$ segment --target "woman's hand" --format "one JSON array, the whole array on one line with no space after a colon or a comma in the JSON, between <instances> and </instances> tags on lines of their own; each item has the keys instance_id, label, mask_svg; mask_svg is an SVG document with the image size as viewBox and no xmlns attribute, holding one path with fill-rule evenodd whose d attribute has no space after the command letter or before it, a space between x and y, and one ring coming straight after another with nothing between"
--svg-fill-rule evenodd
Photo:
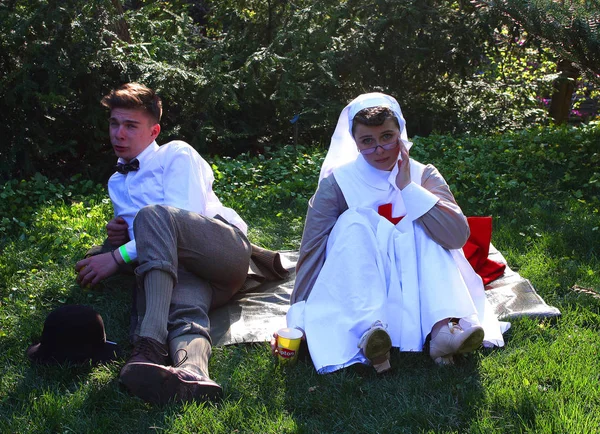
<instances>
[{"instance_id":1,"label":"woman's hand","mask_svg":"<svg viewBox=\"0 0 600 434\"><path fill-rule=\"evenodd\" d=\"M397 187L401 190L405 188L411 181L410 168L410 160L408 150L405 146L403 142L399 139L400 153L400 157L398 161L398 173L396 177L396 183Z\"/></svg>"},{"instance_id":2,"label":"woman's hand","mask_svg":"<svg viewBox=\"0 0 600 434\"><path fill-rule=\"evenodd\" d=\"M270 342L271 352L275 358L278 354L278 346L277 342L278 336L277 332L274 332L272 338ZM304 330L298 327L295 327L302 332L302 341L306 341Z\"/></svg>"},{"instance_id":3,"label":"woman's hand","mask_svg":"<svg viewBox=\"0 0 600 434\"><path fill-rule=\"evenodd\" d=\"M278 335L276 331L275 333L274 331L273 336L270 342L272 356L277 357L278 351L278 347L277 343Z\"/></svg>"},{"instance_id":4,"label":"woman's hand","mask_svg":"<svg viewBox=\"0 0 600 434\"><path fill-rule=\"evenodd\" d=\"M75 270L78 274L76 281L81 287L94 286L106 278L111 276L117 272L119 268L118 264L112 256L110 252L89 257L76 263ZM120 258L120 255L115 254L115 257Z\"/></svg>"}]
</instances>

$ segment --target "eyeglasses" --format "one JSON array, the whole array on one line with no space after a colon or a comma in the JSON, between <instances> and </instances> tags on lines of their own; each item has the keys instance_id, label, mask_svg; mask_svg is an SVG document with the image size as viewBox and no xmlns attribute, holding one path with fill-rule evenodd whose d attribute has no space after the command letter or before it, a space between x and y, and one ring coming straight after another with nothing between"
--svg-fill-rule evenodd
<instances>
[{"instance_id":1,"label":"eyeglasses","mask_svg":"<svg viewBox=\"0 0 600 434\"><path fill-rule=\"evenodd\" d=\"M395 149L398 145L398 140L394 138L394 141L390 143L382 145L377 145L374 147L367 148L363 149L359 149L359 152L363 155L369 155L375 152L380 147L385 150L390 150Z\"/></svg>"}]
</instances>

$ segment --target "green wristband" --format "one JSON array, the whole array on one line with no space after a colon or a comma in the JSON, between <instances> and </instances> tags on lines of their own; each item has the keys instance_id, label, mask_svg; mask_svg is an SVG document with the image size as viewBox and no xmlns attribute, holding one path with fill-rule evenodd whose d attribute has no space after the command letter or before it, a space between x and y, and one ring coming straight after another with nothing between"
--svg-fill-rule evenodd
<instances>
[{"instance_id":1,"label":"green wristband","mask_svg":"<svg viewBox=\"0 0 600 434\"><path fill-rule=\"evenodd\" d=\"M119 246L119 251L125 263L129 263L131 262L131 258L129 256L125 247L125 245L124 245L120 247Z\"/></svg>"}]
</instances>

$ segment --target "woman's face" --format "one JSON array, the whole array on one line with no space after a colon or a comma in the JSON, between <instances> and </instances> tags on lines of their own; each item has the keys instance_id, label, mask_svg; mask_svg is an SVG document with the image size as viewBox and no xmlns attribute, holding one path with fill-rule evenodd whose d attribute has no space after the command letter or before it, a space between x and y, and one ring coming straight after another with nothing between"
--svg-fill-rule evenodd
<instances>
[{"instance_id":1,"label":"woman's face","mask_svg":"<svg viewBox=\"0 0 600 434\"><path fill-rule=\"evenodd\" d=\"M399 130L394 119L388 118L382 125L376 126L368 126L357 123L355 126L354 139L360 152L370 148L376 148L374 152L369 154L363 154L363 156L368 163L376 169L390 171L397 162L400 149ZM381 146L395 143L396 146L391 149L387 150Z\"/></svg>"}]
</instances>

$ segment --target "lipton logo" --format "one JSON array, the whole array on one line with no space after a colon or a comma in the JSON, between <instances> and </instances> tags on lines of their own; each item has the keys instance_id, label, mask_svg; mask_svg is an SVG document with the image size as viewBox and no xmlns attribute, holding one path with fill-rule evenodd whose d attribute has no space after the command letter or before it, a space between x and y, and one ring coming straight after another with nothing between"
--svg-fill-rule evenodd
<instances>
[{"instance_id":1,"label":"lipton logo","mask_svg":"<svg viewBox=\"0 0 600 434\"><path fill-rule=\"evenodd\" d=\"M295 356L296 352L296 351L283 348L280 348L279 350L279 354L284 358L292 358Z\"/></svg>"}]
</instances>

